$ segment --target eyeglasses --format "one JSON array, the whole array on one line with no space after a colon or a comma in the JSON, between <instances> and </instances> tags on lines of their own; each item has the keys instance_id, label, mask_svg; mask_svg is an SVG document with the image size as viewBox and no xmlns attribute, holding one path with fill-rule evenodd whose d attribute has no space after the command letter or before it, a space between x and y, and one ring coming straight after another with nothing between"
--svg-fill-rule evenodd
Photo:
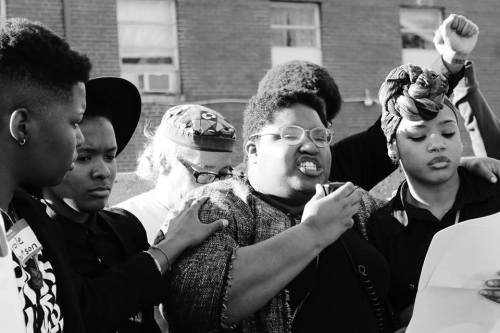
<instances>
[{"instance_id":1,"label":"eyeglasses","mask_svg":"<svg viewBox=\"0 0 500 333\"><path fill-rule=\"evenodd\" d=\"M232 177L233 168L230 166L225 167L217 173L206 171L198 171L194 169L192 165L188 162L180 158L177 158L179 162L189 170L192 174L195 179L196 183L202 184L206 184L211 183L218 179L223 180Z\"/></svg>"},{"instance_id":2,"label":"eyeglasses","mask_svg":"<svg viewBox=\"0 0 500 333\"><path fill-rule=\"evenodd\" d=\"M283 140L289 145L293 146L299 144L303 140L306 133L312 141L317 147L322 148L326 147L332 142L334 133L333 129L323 128L319 127L308 130L296 125L289 125L283 127L279 129L280 133L258 133L250 136L249 139L260 136L266 135L270 135L279 136Z\"/></svg>"}]
</instances>

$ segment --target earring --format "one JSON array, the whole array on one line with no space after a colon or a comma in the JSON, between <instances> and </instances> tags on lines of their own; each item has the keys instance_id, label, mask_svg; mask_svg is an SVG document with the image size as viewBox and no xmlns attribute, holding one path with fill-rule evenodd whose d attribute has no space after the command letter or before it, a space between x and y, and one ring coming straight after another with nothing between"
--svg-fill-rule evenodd
<instances>
[{"instance_id":1,"label":"earring","mask_svg":"<svg viewBox=\"0 0 500 333\"><path fill-rule=\"evenodd\" d=\"M387 152L388 156L394 164L397 164L399 159L399 153L397 145L394 139L392 141L387 143Z\"/></svg>"},{"instance_id":2,"label":"earring","mask_svg":"<svg viewBox=\"0 0 500 333\"><path fill-rule=\"evenodd\" d=\"M388 154L389 156L389 157L393 163L397 163L399 159L398 153L394 151L392 151Z\"/></svg>"},{"instance_id":3,"label":"earring","mask_svg":"<svg viewBox=\"0 0 500 333\"><path fill-rule=\"evenodd\" d=\"M25 139L27 138L21 138L23 139L19 139L17 142L20 146L24 146L27 140Z\"/></svg>"}]
</instances>

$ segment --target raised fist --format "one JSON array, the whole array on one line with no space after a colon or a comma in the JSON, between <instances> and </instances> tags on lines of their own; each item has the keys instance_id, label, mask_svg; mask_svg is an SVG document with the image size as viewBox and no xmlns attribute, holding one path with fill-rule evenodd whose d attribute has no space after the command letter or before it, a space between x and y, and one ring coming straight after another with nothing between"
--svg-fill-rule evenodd
<instances>
[{"instance_id":1,"label":"raised fist","mask_svg":"<svg viewBox=\"0 0 500 333\"><path fill-rule=\"evenodd\" d=\"M448 18L447 17L436 31L434 38L434 44L437 50L444 60L453 63L462 63L472 51L476 45L479 32L478 26L472 21L461 15L451 14Z\"/></svg>"}]
</instances>

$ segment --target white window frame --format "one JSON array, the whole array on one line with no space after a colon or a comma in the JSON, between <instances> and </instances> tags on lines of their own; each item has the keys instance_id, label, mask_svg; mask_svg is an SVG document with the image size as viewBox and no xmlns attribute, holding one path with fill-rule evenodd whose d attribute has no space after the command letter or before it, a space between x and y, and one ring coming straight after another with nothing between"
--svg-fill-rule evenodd
<instances>
[{"instance_id":1,"label":"white window frame","mask_svg":"<svg viewBox=\"0 0 500 333\"><path fill-rule=\"evenodd\" d=\"M174 0L160 0L166 2L173 7L170 11L171 15L171 22L165 22L165 24L157 23L146 23L140 20L120 21L117 24L124 23L128 25L151 25L165 27L171 29L174 40L172 42L172 64L127 64L122 61L123 58L133 58L138 56L133 51L125 55L120 47L120 62L121 76L131 81L138 86L138 79L140 75L144 75L144 77L151 75L169 75L169 90L154 89L149 86L149 82L144 81L144 87L138 87L142 93L180 94L179 59L177 32L177 20L175 8L176 4Z\"/></svg>"},{"instance_id":2,"label":"white window frame","mask_svg":"<svg viewBox=\"0 0 500 333\"><path fill-rule=\"evenodd\" d=\"M434 47L428 48L403 48L403 45L401 44L401 53L402 64L410 63L418 65L422 67L429 67L440 57L437 51ZM440 20L439 24L443 23L444 17L444 8L440 7L428 7L406 6L401 6L399 15L401 20L401 10L427 10L436 12L440 14ZM403 34L406 32L411 32L420 31L429 33L433 34L435 29L421 29L417 30L413 29L408 29L401 27L400 30L400 34L401 42L402 43Z\"/></svg>"},{"instance_id":3,"label":"white window frame","mask_svg":"<svg viewBox=\"0 0 500 333\"><path fill-rule=\"evenodd\" d=\"M296 30L315 30L315 47L274 46L273 44L271 47L272 66L291 60L307 60L322 65L321 31L320 8L319 4L315 2L310 2L300 3L280 1L271 1L271 8L314 8L314 25L293 25L271 24L271 32L273 29Z\"/></svg>"},{"instance_id":4,"label":"white window frame","mask_svg":"<svg viewBox=\"0 0 500 333\"><path fill-rule=\"evenodd\" d=\"M4 22L5 21L7 17L6 8L6 0L0 0L0 22Z\"/></svg>"}]
</instances>

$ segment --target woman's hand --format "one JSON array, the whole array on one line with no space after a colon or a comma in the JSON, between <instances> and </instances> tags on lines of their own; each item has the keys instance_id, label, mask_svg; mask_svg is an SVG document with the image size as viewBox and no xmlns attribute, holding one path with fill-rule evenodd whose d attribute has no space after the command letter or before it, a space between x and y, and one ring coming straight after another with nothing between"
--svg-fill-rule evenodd
<instances>
[{"instance_id":1,"label":"woman's hand","mask_svg":"<svg viewBox=\"0 0 500 333\"><path fill-rule=\"evenodd\" d=\"M461 157L461 166L465 168L469 171L476 175L484 178L488 180L492 183L496 183L499 175L500 177L500 161L496 159L488 157Z\"/></svg>"},{"instance_id":2,"label":"woman's hand","mask_svg":"<svg viewBox=\"0 0 500 333\"><path fill-rule=\"evenodd\" d=\"M200 207L205 203L208 198L204 197L205 198L187 200L181 210L176 212L175 216L168 221L168 228L164 238L169 239L179 239L184 241L187 245L189 247L197 245L203 241L215 232L227 226L228 221L224 219L217 220L209 224L204 224L200 222L198 215Z\"/></svg>"},{"instance_id":3,"label":"woman's hand","mask_svg":"<svg viewBox=\"0 0 500 333\"><path fill-rule=\"evenodd\" d=\"M488 288L479 290L479 294L481 295L488 299L493 301L497 303L500 303L500 279L490 279L486 281L485 280L485 284ZM496 273L500 276L500 271Z\"/></svg>"},{"instance_id":4,"label":"woman's hand","mask_svg":"<svg viewBox=\"0 0 500 333\"><path fill-rule=\"evenodd\" d=\"M440 26L435 32L434 43L436 49L451 72L456 74L463 68L464 60L468 58L470 54L477 44L479 30L476 24L462 15L451 14Z\"/></svg>"},{"instance_id":5,"label":"woman's hand","mask_svg":"<svg viewBox=\"0 0 500 333\"><path fill-rule=\"evenodd\" d=\"M352 227L353 223L353 215L358 211L361 194L357 187L349 181L334 191L325 196L325 192L322 186L318 184L316 186L316 193L305 206L303 211L301 224L309 226L313 230L319 245L325 247L333 242L348 229Z\"/></svg>"},{"instance_id":6,"label":"woman's hand","mask_svg":"<svg viewBox=\"0 0 500 333\"><path fill-rule=\"evenodd\" d=\"M208 198L205 197L197 199L190 199L185 202L180 210L176 210L169 213L154 242L155 246L160 249L168 258L170 266L176 259L186 248L198 245L215 232L222 229L228 225L228 221L224 219L220 219L208 224L204 224L199 221L198 215L200 207L205 203Z\"/></svg>"}]
</instances>

